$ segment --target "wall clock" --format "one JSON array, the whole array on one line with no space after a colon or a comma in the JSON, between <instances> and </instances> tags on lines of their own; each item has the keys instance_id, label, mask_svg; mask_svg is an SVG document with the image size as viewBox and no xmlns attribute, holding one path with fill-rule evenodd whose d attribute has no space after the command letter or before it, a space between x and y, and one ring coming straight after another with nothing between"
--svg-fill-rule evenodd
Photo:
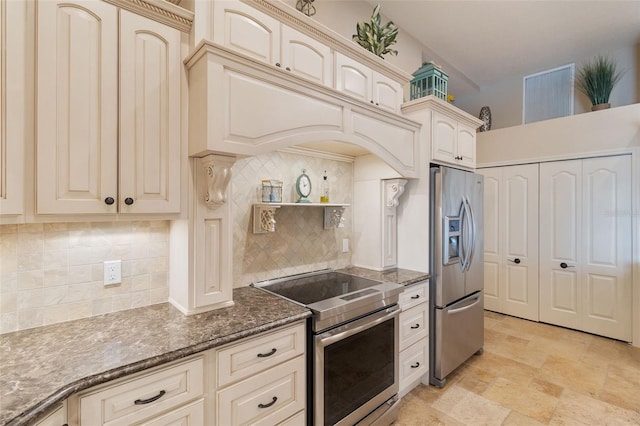
<instances>
[{"instance_id":1,"label":"wall clock","mask_svg":"<svg viewBox=\"0 0 640 426\"><path fill-rule=\"evenodd\" d=\"M309 177L306 173L306 169L303 169L301 174L297 177L295 188L299 198L296 202L299 203L309 203L311 202L308 198L311 192L311 181Z\"/></svg>"}]
</instances>

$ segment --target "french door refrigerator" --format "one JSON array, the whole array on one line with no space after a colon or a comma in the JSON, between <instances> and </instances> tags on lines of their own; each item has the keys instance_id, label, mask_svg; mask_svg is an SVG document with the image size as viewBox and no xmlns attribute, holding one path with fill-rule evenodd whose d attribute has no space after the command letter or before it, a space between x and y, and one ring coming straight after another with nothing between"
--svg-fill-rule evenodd
<instances>
[{"instance_id":1,"label":"french door refrigerator","mask_svg":"<svg viewBox=\"0 0 640 426\"><path fill-rule=\"evenodd\" d=\"M470 172L432 164L430 172L431 243L430 318L430 383L439 387L444 386L448 375L475 353L482 354L484 339L483 291L484 286L483 231L483 176Z\"/></svg>"}]
</instances>

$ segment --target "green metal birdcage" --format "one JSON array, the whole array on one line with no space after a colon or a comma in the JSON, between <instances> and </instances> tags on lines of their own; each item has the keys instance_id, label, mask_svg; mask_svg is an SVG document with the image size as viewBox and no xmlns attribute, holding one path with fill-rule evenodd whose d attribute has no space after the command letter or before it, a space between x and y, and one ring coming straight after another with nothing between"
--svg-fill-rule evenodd
<instances>
[{"instance_id":1,"label":"green metal birdcage","mask_svg":"<svg viewBox=\"0 0 640 426\"><path fill-rule=\"evenodd\" d=\"M419 69L412 74L415 77L411 80L410 89L410 99L413 100L429 95L433 95L446 101L447 99L447 89L448 75L442 71L440 67L433 62L429 62L423 64Z\"/></svg>"}]
</instances>

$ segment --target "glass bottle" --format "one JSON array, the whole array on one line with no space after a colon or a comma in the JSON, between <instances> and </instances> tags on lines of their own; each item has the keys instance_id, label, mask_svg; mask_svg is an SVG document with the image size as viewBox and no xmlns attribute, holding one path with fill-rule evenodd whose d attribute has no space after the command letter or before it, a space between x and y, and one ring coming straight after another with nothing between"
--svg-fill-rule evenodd
<instances>
[{"instance_id":1,"label":"glass bottle","mask_svg":"<svg viewBox=\"0 0 640 426\"><path fill-rule=\"evenodd\" d=\"M326 169L324 172L323 179L321 187L321 193L320 202L323 203L329 203L329 186L327 174Z\"/></svg>"}]
</instances>

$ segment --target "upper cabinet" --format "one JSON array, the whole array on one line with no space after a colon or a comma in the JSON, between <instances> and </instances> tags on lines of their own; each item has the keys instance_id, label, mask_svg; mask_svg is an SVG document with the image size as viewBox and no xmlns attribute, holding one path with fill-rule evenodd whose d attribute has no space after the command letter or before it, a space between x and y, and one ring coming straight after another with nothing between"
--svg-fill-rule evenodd
<instances>
[{"instance_id":1,"label":"upper cabinet","mask_svg":"<svg viewBox=\"0 0 640 426\"><path fill-rule=\"evenodd\" d=\"M77 2L48 1L37 3L37 120L36 147L37 155L37 214L117 213L176 213L180 211L180 116L181 34L178 30L99 1Z\"/></svg>"},{"instance_id":2,"label":"upper cabinet","mask_svg":"<svg viewBox=\"0 0 640 426\"><path fill-rule=\"evenodd\" d=\"M236 1L220 1L213 4L214 12L213 41L218 44L250 57L281 68L296 75L327 86L331 86L333 79L333 56L329 47L265 14L246 4Z\"/></svg>"},{"instance_id":3,"label":"upper cabinet","mask_svg":"<svg viewBox=\"0 0 640 426\"><path fill-rule=\"evenodd\" d=\"M393 112L399 113L403 98L403 88L401 84L375 71L363 64L340 53L336 53L336 89L362 100L383 108Z\"/></svg>"},{"instance_id":4,"label":"upper cabinet","mask_svg":"<svg viewBox=\"0 0 640 426\"><path fill-rule=\"evenodd\" d=\"M431 95L402 104L402 112L409 117L420 121L427 130L425 135L427 139L423 143L429 143L431 154L430 162L467 169L475 169L476 163L476 128L481 125L482 121L452 105L434 96Z\"/></svg>"}]
</instances>

